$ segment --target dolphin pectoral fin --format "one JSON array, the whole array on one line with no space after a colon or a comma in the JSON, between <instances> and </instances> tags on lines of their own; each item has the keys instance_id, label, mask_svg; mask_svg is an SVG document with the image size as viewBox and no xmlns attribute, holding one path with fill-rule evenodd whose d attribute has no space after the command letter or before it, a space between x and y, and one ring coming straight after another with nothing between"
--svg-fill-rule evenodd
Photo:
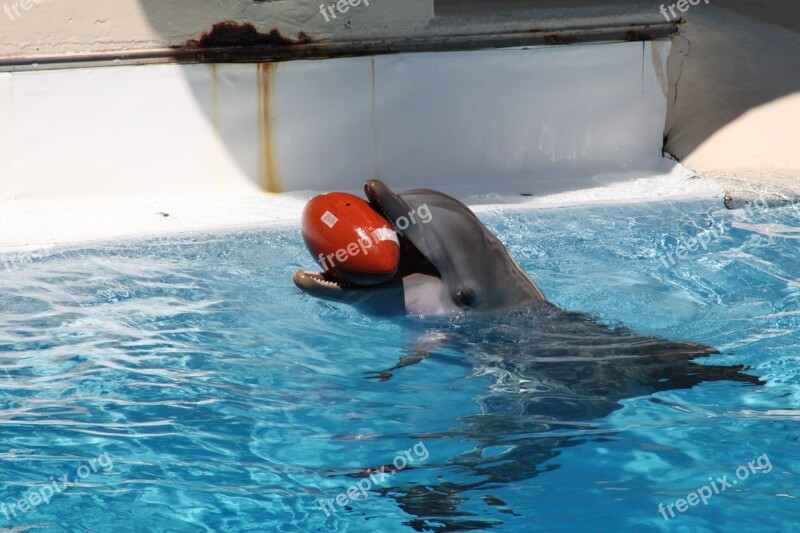
<instances>
[{"instance_id":1,"label":"dolphin pectoral fin","mask_svg":"<svg viewBox=\"0 0 800 533\"><path fill-rule=\"evenodd\" d=\"M446 334L438 330L434 329L429 331L418 339L416 343L410 347L404 349L407 353L399 358L398 362L393 367L380 371L365 372L365 379L375 379L379 381L387 381L393 377L392 371L419 363L426 359L431 357L431 352L444 343L449 338Z\"/></svg>"},{"instance_id":2,"label":"dolphin pectoral fin","mask_svg":"<svg viewBox=\"0 0 800 533\"><path fill-rule=\"evenodd\" d=\"M381 382L390 380L393 376L392 371L418 363L430 357L430 352L415 350L406 355L403 356L399 359L397 364L390 368L380 371L375 371L365 372L364 379L374 379Z\"/></svg>"},{"instance_id":3,"label":"dolphin pectoral fin","mask_svg":"<svg viewBox=\"0 0 800 533\"><path fill-rule=\"evenodd\" d=\"M373 379L379 382L383 382L388 381L393 377L393 373L386 371L371 371L367 372L364 372L364 379Z\"/></svg>"},{"instance_id":4,"label":"dolphin pectoral fin","mask_svg":"<svg viewBox=\"0 0 800 533\"><path fill-rule=\"evenodd\" d=\"M294 276L294 283L299 289L313 297L334 302L339 302L361 307L370 314L384 316L405 315L405 308L402 282L394 281L381 284L362 287L339 281L319 273L298 270Z\"/></svg>"}]
</instances>

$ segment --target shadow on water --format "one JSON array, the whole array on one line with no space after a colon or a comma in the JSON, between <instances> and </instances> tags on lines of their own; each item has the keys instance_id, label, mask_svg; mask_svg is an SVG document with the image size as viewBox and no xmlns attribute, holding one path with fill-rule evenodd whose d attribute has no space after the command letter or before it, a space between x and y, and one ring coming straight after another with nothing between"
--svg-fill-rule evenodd
<instances>
[{"instance_id":1,"label":"shadow on water","mask_svg":"<svg viewBox=\"0 0 800 533\"><path fill-rule=\"evenodd\" d=\"M450 459L449 466L459 472L459 478L470 481L383 488L379 492L395 499L402 510L415 517L406 524L418 531L461 531L491 528L501 523L476 518L458 507L468 499L464 492L478 489L485 490L531 478L558 466L542 464L559 455L561 449L582 444L588 440L586 431L594 428L592 422L622 408L621 400L647 396L658 392L691 388L704 382L727 380L750 385L764 385L758 377L744 373L747 368L740 365L709 365L694 361L719 352L714 348L700 344L640 335L623 326L607 326L582 313L564 312L552 306L523 308L503 315L458 318L444 327L447 348L454 348L467 356L473 377L490 376L493 382L486 393L475 399L480 408L480 414L459 418L465 429L456 436L475 442L475 448ZM507 513L513 513L500 499L485 493L482 501ZM402 367L383 373L387 378ZM498 455L491 450L498 447L504 451Z\"/></svg>"}]
</instances>

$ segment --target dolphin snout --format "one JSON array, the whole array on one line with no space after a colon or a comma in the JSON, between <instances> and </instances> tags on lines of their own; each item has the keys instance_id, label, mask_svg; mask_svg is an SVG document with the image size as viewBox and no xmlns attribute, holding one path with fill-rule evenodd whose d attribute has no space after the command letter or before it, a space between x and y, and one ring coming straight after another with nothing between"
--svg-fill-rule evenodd
<instances>
[{"instance_id":1,"label":"dolphin snout","mask_svg":"<svg viewBox=\"0 0 800 533\"><path fill-rule=\"evenodd\" d=\"M374 208L378 208L378 211L382 211L381 206L380 198L385 197L387 192L391 193L390 189L382 182L376 179L365 181L364 190L365 194L369 202Z\"/></svg>"}]
</instances>

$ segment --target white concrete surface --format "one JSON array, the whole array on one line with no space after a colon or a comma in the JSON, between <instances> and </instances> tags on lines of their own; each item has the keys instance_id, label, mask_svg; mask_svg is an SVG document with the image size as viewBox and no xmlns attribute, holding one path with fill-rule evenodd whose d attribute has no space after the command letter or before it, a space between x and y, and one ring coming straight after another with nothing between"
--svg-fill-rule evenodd
<instances>
[{"instance_id":1,"label":"white concrete surface","mask_svg":"<svg viewBox=\"0 0 800 533\"><path fill-rule=\"evenodd\" d=\"M170 0L41 0L4 0L0 5L0 59L62 54L79 54L126 50L159 49L185 44L189 40L198 38L215 24L227 20L252 23L264 33L277 28L284 36L294 37L302 30L318 40L345 39L355 36L376 36L403 35L425 26L433 16L433 0L373 0L348 9L345 14L327 22L320 12L320 4L331 5L331 0L286 0L259 2L248 0Z\"/></svg>"},{"instance_id":2,"label":"white concrete surface","mask_svg":"<svg viewBox=\"0 0 800 533\"><path fill-rule=\"evenodd\" d=\"M0 146L0 160L7 171L0 175L0 200L47 200L162 197L227 193L352 188L373 177L406 186L467 184L489 180L498 192L554 193L665 171L660 152L666 104L664 72L668 43L650 42L417 54L257 64L127 66L7 73L0 76L0 109L6 116Z\"/></svg>"},{"instance_id":3,"label":"white concrete surface","mask_svg":"<svg viewBox=\"0 0 800 533\"><path fill-rule=\"evenodd\" d=\"M166 195L237 191L252 186L247 175L254 175L256 168L240 170L226 146L234 148L259 137L257 115L253 110L256 99L254 67L227 65L224 73L237 79L232 85L213 78L214 67L202 65L183 66L159 65L155 66L14 73L0 105L10 115L5 123L6 141L0 148L0 156L7 170L0 178L0 199L51 199L125 197L158 197ZM239 99L250 91L251 108L241 110Z\"/></svg>"},{"instance_id":4,"label":"white concrete surface","mask_svg":"<svg viewBox=\"0 0 800 533\"><path fill-rule=\"evenodd\" d=\"M4 0L0 14L0 63L24 59L29 63L13 68L33 68L37 57L143 50L166 50L197 38L216 23L226 20L252 23L264 33L274 28L290 38L303 31L318 43L357 41L361 39L392 40L482 36L506 32L555 32L578 28L624 28L633 25L664 23L658 4L645 0L503 0L488 2L477 0L377 0L352 8L328 23L319 11L320 3L314 0L234 1L202 0L117 0L110 2L99 0ZM800 194L800 151L786 146L782 140L800 138L800 110L793 95L800 92L800 17L795 0L713 0L679 13L685 22L671 52L667 151L705 176L724 176L727 171L757 187L759 183ZM752 142L760 134L763 140Z\"/></svg>"},{"instance_id":5,"label":"white concrete surface","mask_svg":"<svg viewBox=\"0 0 800 533\"><path fill-rule=\"evenodd\" d=\"M520 201L522 193L567 202L661 196L665 189L650 185L614 188L612 184L662 176L681 194L686 192L681 166L661 156L662 130L666 114L666 42L630 43L416 54L263 64L159 65L31 71L0 74L0 167L0 248L91 240L154 232L255 224L296 218L303 203L290 195L269 196L264 192L359 190L365 180L376 177L398 190L425 186L451 191L478 204L494 203L485 193L501 194L504 201ZM602 188L576 196L563 193Z\"/></svg>"},{"instance_id":6,"label":"white concrete surface","mask_svg":"<svg viewBox=\"0 0 800 533\"><path fill-rule=\"evenodd\" d=\"M46 253L54 248L93 242L199 231L290 225L298 226L301 213L306 201L320 191L298 191L292 193L270 194L256 192L237 194L205 195L182 198L178 197L128 199L124 198L51 200L24 200L0 203L0 269L5 260L13 262L16 253ZM677 165L667 174L655 175L557 194L528 197L494 192L491 183L463 186L451 185L438 188L461 199L477 212L508 208L541 208L602 203L611 204L672 199L721 198L724 191L712 182L694 177L692 173ZM398 191L406 190L406 186L389 182L390 187ZM346 191L363 196L363 191L351 187Z\"/></svg>"},{"instance_id":7,"label":"white concrete surface","mask_svg":"<svg viewBox=\"0 0 800 533\"><path fill-rule=\"evenodd\" d=\"M380 177L397 189L430 184L466 197L477 207L520 200L514 193L537 194L526 206L719 194L718 181L730 196L763 195L766 189L779 199L794 199L800 191L800 102L799 21L791 1L754 2L731 0L691 8L671 51L668 68L662 64L668 49L639 43L616 45L615 54L594 56L588 47L550 47L536 59L534 54L499 56L487 51L442 62L424 55L290 63L266 69L250 65L173 65L77 70L58 75L29 65L29 72L0 73L0 250L157 232L295 221L305 194L271 196L262 190L309 189L357 189L366 177ZM253 23L263 32L276 28L289 38L304 30L318 42L456 36L658 22L657 5L644 1L526 0L486 3L457 0L440 1L434 18L434 0L374 1L327 23L313 1L121 0L53 0L39 3L11 0L0 14L0 60L127 50L157 49L184 44L223 19ZM681 166L659 157L660 135L668 132L667 150L712 182L691 181ZM484 184L500 198L473 189L473 180ZM657 97L668 78L669 99Z\"/></svg>"}]
</instances>

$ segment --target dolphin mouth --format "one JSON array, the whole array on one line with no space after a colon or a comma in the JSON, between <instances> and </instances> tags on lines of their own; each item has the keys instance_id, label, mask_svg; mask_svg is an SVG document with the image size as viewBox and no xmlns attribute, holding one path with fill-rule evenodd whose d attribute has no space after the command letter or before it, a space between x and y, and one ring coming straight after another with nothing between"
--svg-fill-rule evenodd
<instances>
[{"instance_id":1,"label":"dolphin mouth","mask_svg":"<svg viewBox=\"0 0 800 533\"><path fill-rule=\"evenodd\" d=\"M349 282L335 278L325 272L309 271L304 271L300 270L295 273L294 280L298 287L306 289L316 289L324 292L339 293L346 290L355 289L359 287Z\"/></svg>"},{"instance_id":2,"label":"dolphin mouth","mask_svg":"<svg viewBox=\"0 0 800 533\"><path fill-rule=\"evenodd\" d=\"M324 271L306 271L298 270L294 276L294 282L298 288L317 296L326 297L333 297L342 296L346 291L361 290L365 289L369 286L361 286L335 277ZM386 213L378 199L376 194L368 187L369 182L366 183L365 190L370 206L379 214L391 222L393 227L397 230L396 225ZM397 280L395 275L392 279L379 285L390 283Z\"/></svg>"},{"instance_id":3,"label":"dolphin mouth","mask_svg":"<svg viewBox=\"0 0 800 533\"><path fill-rule=\"evenodd\" d=\"M397 219L408 211L405 201L381 182L377 180L370 180L365 183L364 190L370 206L379 214L390 222L397 233L400 247L400 263L394 277L382 283L373 285L358 285L333 276L326 272L308 271L298 270L294 276L294 282L297 287L317 297L339 300L359 291L368 291L372 289L382 289L398 282L404 277L414 273L421 273L441 278L440 273L428 258L424 256L404 232L397 227Z\"/></svg>"}]
</instances>

